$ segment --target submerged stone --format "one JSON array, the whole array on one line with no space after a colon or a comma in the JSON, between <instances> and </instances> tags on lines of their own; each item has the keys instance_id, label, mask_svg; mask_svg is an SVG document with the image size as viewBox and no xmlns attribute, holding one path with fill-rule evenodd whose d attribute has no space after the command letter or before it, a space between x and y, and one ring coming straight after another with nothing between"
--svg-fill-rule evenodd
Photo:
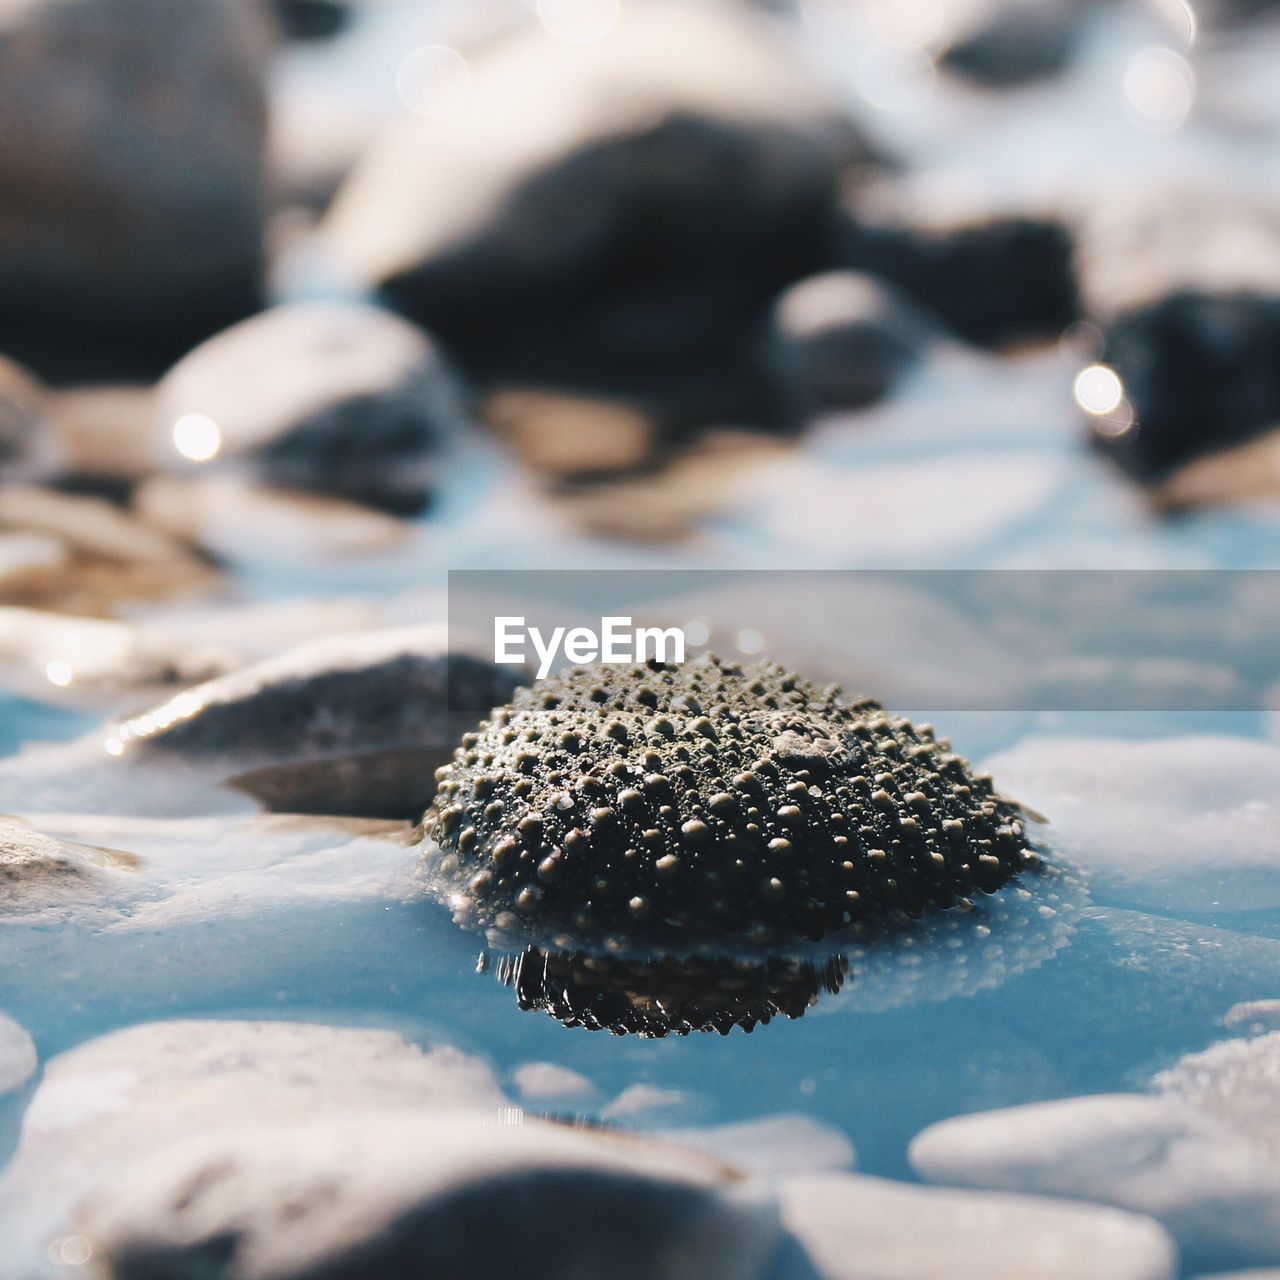
<instances>
[{"instance_id":1,"label":"submerged stone","mask_svg":"<svg viewBox=\"0 0 1280 1280\"><path fill-rule=\"evenodd\" d=\"M572 670L529 687L461 741L423 823L429 870L463 922L511 935L603 939L678 947L782 946L848 928L890 926L998 888L1040 861L1027 840L1021 809L998 794L926 726L916 728L869 699L847 700L767 662L748 668L710 658L675 667L658 664Z\"/></svg>"}]
</instances>

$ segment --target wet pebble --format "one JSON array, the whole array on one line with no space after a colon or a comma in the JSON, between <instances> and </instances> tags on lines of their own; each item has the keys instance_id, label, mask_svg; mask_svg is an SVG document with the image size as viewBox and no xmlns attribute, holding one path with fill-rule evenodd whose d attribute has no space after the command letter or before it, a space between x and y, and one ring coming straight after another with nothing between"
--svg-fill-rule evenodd
<instances>
[{"instance_id":1,"label":"wet pebble","mask_svg":"<svg viewBox=\"0 0 1280 1280\"><path fill-rule=\"evenodd\" d=\"M820 265L822 234L842 165L866 158L869 150L838 107L759 19L729 6L625 5L607 39L573 46L530 30L475 50L453 69L406 91L422 116L387 136L356 169L335 202L324 230L338 262L361 284L380 288L393 302L436 332L488 379L564 386L652 386L724 368L728 376L714 395L742 401L741 352L780 286ZM448 110L448 128L440 129L437 111Z\"/></svg>"},{"instance_id":2,"label":"wet pebble","mask_svg":"<svg viewBox=\"0 0 1280 1280\"><path fill-rule=\"evenodd\" d=\"M1188 1266L1205 1268L1280 1261L1280 1168L1263 1147L1214 1120L1206 1112L1172 1097L1117 1094L1067 1099L962 1117L933 1126L914 1140L909 1151L913 1167L931 1181L1086 1200L1148 1214L1162 1222L1176 1239Z\"/></svg>"},{"instance_id":3,"label":"wet pebble","mask_svg":"<svg viewBox=\"0 0 1280 1280\"><path fill-rule=\"evenodd\" d=\"M411 526L398 517L359 504L321 494L267 487L244 475L217 473L192 477L173 475L154 476L136 488L133 498L134 509L148 523L175 538L191 542L213 556L236 565L264 565L312 568L392 556L411 547Z\"/></svg>"},{"instance_id":4,"label":"wet pebble","mask_svg":"<svg viewBox=\"0 0 1280 1280\"><path fill-rule=\"evenodd\" d=\"M716 1161L652 1143L527 1121L507 1106L484 1063L446 1046L424 1052L391 1032L282 1023L174 1022L139 1026L93 1041L51 1061L26 1115L19 1151L0 1184L0 1217L16 1255L35 1276L56 1270L44 1246L51 1239L87 1250L102 1275L124 1280L202 1265L210 1276L251 1280L355 1274L509 1277L535 1257L548 1274L593 1273L601 1266L620 1276L726 1277L756 1274L776 1240L775 1218L769 1206L734 1192L734 1171ZM575 1205L574 1222L566 1225L565 1202Z\"/></svg>"},{"instance_id":5,"label":"wet pebble","mask_svg":"<svg viewBox=\"0 0 1280 1280\"><path fill-rule=\"evenodd\" d=\"M781 1280L934 1280L941 1275L954 1280L1078 1280L1082 1258L1088 1258L1088 1274L1096 1280L1170 1280L1176 1273L1176 1251L1166 1233L1149 1218L1112 1209L1013 1195L921 1188L860 1176L828 1174L793 1177L779 1186L784 1223L803 1250L780 1268Z\"/></svg>"},{"instance_id":6,"label":"wet pebble","mask_svg":"<svg viewBox=\"0 0 1280 1280\"><path fill-rule=\"evenodd\" d=\"M124 852L73 842L66 842L12 822L0 821L0 920L10 924L18 922L48 924L95 914L98 907L109 899L127 896L137 888L130 881L138 860Z\"/></svg>"},{"instance_id":7,"label":"wet pebble","mask_svg":"<svg viewBox=\"0 0 1280 1280\"><path fill-rule=\"evenodd\" d=\"M406 1277L428 1274L441 1280L509 1280L510 1275L611 1275L627 1280L730 1280L759 1274L776 1240L771 1208L719 1194L729 1175L709 1162L700 1166L684 1152L533 1121L485 1125L474 1119L430 1119L409 1111L356 1118L315 1118L303 1128L271 1126L235 1137L210 1133L123 1168L85 1201L72 1220L72 1233L91 1246L102 1273L113 1280L142 1280L164 1270L182 1274L198 1264L212 1280L320 1280L338 1273ZM208 1267L211 1253L226 1261Z\"/></svg>"},{"instance_id":8,"label":"wet pebble","mask_svg":"<svg viewBox=\"0 0 1280 1280\"><path fill-rule=\"evenodd\" d=\"M1078 46L1083 20L1089 7L1087 0L982 0L978 3L953 5L950 27L937 42L939 64L947 70L978 85L995 89L1011 89L1055 76L1068 67Z\"/></svg>"},{"instance_id":9,"label":"wet pebble","mask_svg":"<svg viewBox=\"0 0 1280 1280\"><path fill-rule=\"evenodd\" d=\"M659 423L637 405L571 393L525 388L505 388L487 396L480 414L526 466L541 474L555 479L599 476L636 469L649 460L658 441Z\"/></svg>"},{"instance_id":10,"label":"wet pebble","mask_svg":"<svg viewBox=\"0 0 1280 1280\"><path fill-rule=\"evenodd\" d=\"M1188 1055L1155 1077L1155 1085L1167 1094L1198 1109L1240 1136L1266 1149L1274 1160L1280 1163L1280 1033L1272 1032L1249 1039L1229 1040L1198 1053Z\"/></svg>"},{"instance_id":11,"label":"wet pebble","mask_svg":"<svg viewBox=\"0 0 1280 1280\"><path fill-rule=\"evenodd\" d=\"M805 1173L849 1170L855 1165L854 1147L843 1133L809 1116L797 1113L775 1115L705 1128L684 1128L667 1130L663 1136L671 1142L713 1155L762 1177L772 1178Z\"/></svg>"},{"instance_id":12,"label":"wet pebble","mask_svg":"<svg viewBox=\"0 0 1280 1280\"><path fill-rule=\"evenodd\" d=\"M1114 195L1097 203L1079 227L1077 265L1085 314L1103 330L1102 375L1076 386L1095 444L1141 479L1159 479L1200 455L1242 443L1273 427L1280 416L1280 366L1274 356L1280 345L1280 208L1216 189L1176 187Z\"/></svg>"},{"instance_id":13,"label":"wet pebble","mask_svg":"<svg viewBox=\"0 0 1280 1280\"><path fill-rule=\"evenodd\" d=\"M852 272L831 272L807 278L790 287L780 296L773 311L765 358L774 375L779 397L788 416L804 418L827 411L862 408L883 398L936 339L929 319L897 291L871 277Z\"/></svg>"},{"instance_id":14,"label":"wet pebble","mask_svg":"<svg viewBox=\"0 0 1280 1280\"><path fill-rule=\"evenodd\" d=\"M1280 794L1280 747L1248 738L1203 736L1135 741L1109 739L1031 738L985 762L1031 807L1052 816L1051 833L1055 845L1090 874L1094 900L1160 912L1260 911L1280 906L1280 854L1275 841L1276 796Z\"/></svg>"},{"instance_id":15,"label":"wet pebble","mask_svg":"<svg viewBox=\"0 0 1280 1280\"><path fill-rule=\"evenodd\" d=\"M436 482L447 440L462 426L462 391L430 338L406 320L360 303L295 303L272 308L214 336L187 355L167 373L156 388L154 449L159 466L185 471L238 466L268 486L324 493L400 513L423 508Z\"/></svg>"},{"instance_id":16,"label":"wet pebble","mask_svg":"<svg viewBox=\"0 0 1280 1280\"><path fill-rule=\"evenodd\" d=\"M838 243L839 260L848 268L883 277L939 316L959 337L982 346L999 347L1023 341L1055 337L1079 315L1073 264L1073 237L1063 219L1037 210L979 203L943 185L897 181L855 191L844 203Z\"/></svg>"},{"instance_id":17,"label":"wet pebble","mask_svg":"<svg viewBox=\"0 0 1280 1280\"><path fill-rule=\"evenodd\" d=\"M579 1102L592 1096L595 1092L595 1086L586 1077L568 1068L549 1062L530 1062L519 1066L513 1074L513 1081L521 1097L527 1101L538 1103L574 1101Z\"/></svg>"},{"instance_id":18,"label":"wet pebble","mask_svg":"<svg viewBox=\"0 0 1280 1280\"><path fill-rule=\"evenodd\" d=\"M11 1092L26 1083L35 1073L38 1063L37 1053L31 1038L24 1028L7 1016L0 1014L0 1095Z\"/></svg>"},{"instance_id":19,"label":"wet pebble","mask_svg":"<svg viewBox=\"0 0 1280 1280\"><path fill-rule=\"evenodd\" d=\"M270 0L270 8L288 39L303 41L328 39L341 33L353 19L350 6L340 0Z\"/></svg>"},{"instance_id":20,"label":"wet pebble","mask_svg":"<svg viewBox=\"0 0 1280 1280\"><path fill-rule=\"evenodd\" d=\"M34 700L84 706L117 701L126 696L156 696L167 688L184 687L222 675L239 664L234 651L195 641L184 643L134 624L113 620L72 616L0 605L0 686Z\"/></svg>"},{"instance_id":21,"label":"wet pebble","mask_svg":"<svg viewBox=\"0 0 1280 1280\"><path fill-rule=\"evenodd\" d=\"M46 369L85 376L174 356L184 345L256 306L260 292L264 198L261 173L265 123L264 76L270 29L254 5L195 0L178 8L162 0L33 0L6 8L0 58L0 115L10 123L0 144L0 185L6 193L6 216L0 238L0 332L13 335L11 349Z\"/></svg>"},{"instance_id":22,"label":"wet pebble","mask_svg":"<svg viewBox=\"0 0 1280 1280\"><path fill-rule=\"evenodd\" d=\"M31 470L39 457L47 448L44 440L50 393L32 373L13 361L0 356L0 478L11 479Z\"/></svg>"},{"instance_id":23,"label":"wet pebble","mask_svg":"<svg viewBox=\"0 0 1280 1280\"><path fill-rule=\"evenodd\" d=\"M434 769L447 759L452 741L491 707L509 697L521 678L510 668L496 668L489 659L450 649L444 627L429 625L323 638L190 689L96 735L102 763L176 765L198 769L206 787L228 780L274 809L384 817L416 816L431 797Z\"/></svg>"},{"instance_id":24,"label":"wet pebble","mask_svg":"<svg viewBox=\"0 0 1280 1280\"><path fill-rule=\"evenodd\" d=\"M16 484L0 487L0 535L18 535L30 553L35 550L30 538L41 539L46 552L35 555L13 575L1 602L63 612L97 614L114 612L125 601L161 598L180 592L194 593L215 583L216 571L179 539L105 499Z\"/></svg>"}]
</instances>

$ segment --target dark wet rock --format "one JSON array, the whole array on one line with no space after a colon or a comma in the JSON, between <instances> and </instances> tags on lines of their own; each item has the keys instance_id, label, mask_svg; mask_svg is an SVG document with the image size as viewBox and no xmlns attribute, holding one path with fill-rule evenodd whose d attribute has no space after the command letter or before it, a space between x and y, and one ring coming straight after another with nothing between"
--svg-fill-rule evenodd
<instances>
[{"instance_id":1,"label":"dark wet rock","mask_svg":"<svg viewBox=\"0 0 1280 1280\"><path fill-rule=\"evenodd\" d=\"M1086 1200L1148 1214L1163 1223L1178 1242L1188 1268L1276 1262L1280 1257L1280 1168L1260 1145L1230 1130L1199 1109L1173 1098L1117 1093L1041 1103L947 1120L925 1131L911 1144L910 1155L916 1171L933 1181Z\"/></svg>"},{"instance_id":2,"label":"dark wet rock","mask_svg":"<svg viewBox=\"0 0 1280 1280\"><path fill-rule=\"evenodd\" d=\"M659 436L659 423L639 406L566 392L527 388L503 388L486 397L480 414L528 468L551 478L593 477L637 469L651 458Z\"/></svg>"},{"instance_id":3,"label":"dark wet rock","mask_svg":"<svg viewBox=\"0 0 1280 1280\"><path fill-rule=\"evenodd\" d=\"M178 694L167 702L117 725L105 735L106 752L121 762L166 762L200 771L212 783L225 778L275 809L380 817L416 816L431 798L433 769L448 759L457 735L510 695L520 681L511 668L497 668L488 659L450 650L443 627L426 626L325 638Z\"/></svg>"},{"instance_id":4,"label":"dark wet rock","mask_svg":"<svg viewBox=\"0 0 1280 1280\"><path fill-rule=\"evenodd\" d=\"M1025 1196L925 1188L854 1175L816 1174L784 1179L779 1188L784 1224L803 1248L803 1256L793 1256L781 1267L778 1280L936 1280L940 1275L962 1280L1078 1280L1081 1259L1087 1257L1089 1274L1099 1280L1170 1280L1177 1272L1177 1253L1165 1232L1151 1219L1094 1205L1074 1204Z\"/></svg>"},{"instance_id":5,"label":"dark wet rock","mask_svg":"<svg viewBox=\"0 0 1280 1280\"><path fill-rule=\"evenodd\" d=\"M456 89L450 114L409 123L377 145L340 192L325 228L335 256L359 282L375 287L459 351L465 363L488 380L626 392L696 381L694 396L704 420L751 406L750 349L770 301L782 285L822 266L827 223L840 171L868 156L868 148L844 116L759 19L728 7L657 3L623 7L619 28L591 47L568 46L531 30L474 52L468 86Z\"/></svg>"},{"instance_id":6,"label":"dark wet rock","mask_svg":"<svg viewBox=\"0 0 1280 1280\"><path fill-rule=\"evenodd\" d=\"M996 346L1057 335L1080 315L1072 261L1073 237L1060 219L1034 212L998 209L969 212L959 208L945 190L935 193L881 185L846 202L838 249L841 263L851 269L883 277L941 317L958 336L982 346Z\"/></svg>"},{"instance_id":7,"label":"dark wet rock","mask_svg":"<svg viewBox=\"0 0 1280 1280\"><path fill-rule=\"evenodd\" d=\"M520 1009L545 1011L567 1026L651 1038L715 1031L726 1035L736 1027L749 1032L777 1017L800 1018L825 994L840 991L849 968L842 956L819 961L778 957L758 962L708 959L629 960L606 955L552 953L531 947L498 963L498 978L514 990Z\"/></svg>"},{"instance_id":8,"label":"dark wet rock","mask_svg":"<svg viewBox=\"0 0 1280 1280\"><path fill-rule=\"evenodd\" d=\"M773 373L785 413L802 419L826 411L863 408L885 397L902 375L919 359L934 337L929 319L895 290L868 276L852 272L830 272L804 279L783 292L774 308L765 358Z\"/></svg>"},{"instance_id":9,"label":"dark wet rock","mask_svg":"<svg viewBox=\"0 0 1280 1280\"><path fill-rule=\"evenodd\" d=\"M1012 88L1055 76L1066 68L1074 56L1081 32L1082 14L1087 5L1069 0L993 0L973 6L958 6L963 16L955 31L945 33L937 58L942 67L981 86L999 89Z\"/></svg>"},{"instance_id":10,"label":"dark wet rock","mask_svg":"<svg viewBox=\"0 0 1280 1280\"><path fill-rule=\"evenodd\" d=\"M304 41L328 39L341 33L350 23L352 15L349 5L339 0L270 0L270 8L288 39Z\"/></svg>"},{"instance_id":11,"label":"dark wet rock","mask_svg":"<svg viewBox=\"0 0 1280 1280\"><path fill-rule=\"evenodd\" d=\"M0 1095L10 1092L26 1083L35 1073L38 1063L37 1053L31 1038L24 1028L5 1015L0 1014Z\"/></svg>"},{"instance_id":12,"label":"dark wet rock","mask_svg":"<svg viewBox=\"0 0 1280 1280\"><path fill-rule=\"evenodd\" d=\"M0 1184L0 1222L13 1252L37 1277L46 1274L47 1242L72 1238L86 1242L102 1275L117 1278L200 1273L236 1279L421 1274L470 1280L515 1275L534 1257L547 1274L700 1277L755 1275L775 1242L776 1222L769 1209L739 1197L734 1172L722 1163L674 1147L522 1119L505 1101L486 1065L447 1046L423 1052L393 1032L278 1023L174 1022L140 1026L88 1043L52 1061L28 1111L18 1154ZM575 1205L575 1222L566 1230L565 1204Z\"/></svg>"},{"instance_id":13,"label":"dark wet rock","mask_svg":"<svg viewBox=\"0 0 1280 1280\"><path fill-rule=\"evenodd\" d=\"M570 670L535 684L462 739L423 824L427 866L462 922L515 936L622 938L680 948L815 939L855 923L875 927L952 905L972 892L993 891L1039 861L1030 849L1018 807L1000 797L925 727L916 729L869 699L845 700L836 686L821 689L769 663L748 668L701 658L675 668L656 663Z\"/></svg>"},{"instance_id":14,"label":"dark wet rock","mask_svg":"<svg viewBox=\"0 0 1280 1280\"><path fill-rule=\"evenodd\" d=\"M463 415L461 390L432 341L411 323L376 308L356 303L299 303L272 308L215 336L184 357L158 385L155 404L156 448L160 465L191 468L242 465L269 486L320 492L401 512L420 511L432 491L446 440L458 430Z\"/></svg>"},{"instance_id":15,"label":"dark wet rock","mask_svg":"<svg viewBox=\"0 0 1280 1280\"><path fill-rule=\"evenodd\" d=\"M1258 205L1238 195L1175 188L1103 202L1081 225L1077 263L1085 312L1104 332L1101 360L1119 377L1125 399L1116 411L1092 416L1093 442L1141 479L1159 478L1199 455L1242 443L1276 426L1280 410L1280 208Z\"/></svg>"},{"instance_id":16,"label":"dark wet rock","mask_svg":"<svg viewBox=\"0 0 1280 1280\"><path fill-rule=\"evenodd\" d=\"M0 152L0 342L42 370L62 376L91 376L160 362L259 303L264 194L261 176L265 124L264 81L268 28L256 6L219 0L192 0L177 7L168 0L38 0L6 6L0 21L0 114L6 122Z\"/></svg>"}]
</instances>

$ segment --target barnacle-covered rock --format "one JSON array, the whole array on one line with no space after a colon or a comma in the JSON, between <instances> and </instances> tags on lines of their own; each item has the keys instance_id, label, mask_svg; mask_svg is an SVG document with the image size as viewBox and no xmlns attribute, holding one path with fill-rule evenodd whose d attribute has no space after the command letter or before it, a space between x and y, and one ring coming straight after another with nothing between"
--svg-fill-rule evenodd
<instances>
[{"instance_id":1,"label":"barnacle-covered rock","mask_svg":"<svg viewBox=\"0 0 1280 1280\"><path fill-rule=\"evenodd\" d=\"M424 821L428 869L462 922L507 936L546 939L563 951L584 937L617 953L629 945L730 952L735 944L783 947L848 928L864 932L955 905L974 892L993 892L1036 862L1019 811L924 726L914 727L869 699L846 700L837 687L820 688L769 663L746 668L706 657L690 664L576 669L517 692L512 703L463 738L451 764L441 770L436 798Z\"/></svg>"}]
</instances>

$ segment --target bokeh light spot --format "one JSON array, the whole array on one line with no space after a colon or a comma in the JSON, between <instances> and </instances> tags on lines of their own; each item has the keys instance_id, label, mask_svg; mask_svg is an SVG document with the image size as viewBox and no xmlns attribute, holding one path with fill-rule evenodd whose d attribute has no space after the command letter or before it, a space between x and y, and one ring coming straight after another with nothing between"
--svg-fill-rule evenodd
<instances>
[{"instance_id":1,"label":"bokeh light spot","mask_svg":"<svg viewBox=\"0 0 1280 1280\"><path fill-rule=\"evenodd\" d=\"M45 670L46 676L50 683L59 688L65 688L72 683L73 673L69 664L62 660L55 659L48 663Z\"/></svg>"},{"instance_id":2,"label":"bokeh light spot","mask_svg":"<svg viewBox=\"0 0 1280 1280\"><path fill-rule=\"evenodd\" d=\"M1113 413L1124 401L1124 389L1121 380L1114 370L1103 364L1095 364L1085 368L1076 377L1073 390L1076 401L1085 412L1094 416L1103 416Z\"/></svg>"},{"instance_id":3,"label":"bokeh light spot","mask_svg":"<svg viewBox=\"0 0 1280 1280\"><path fill-rule=\"evenodd\" d=\"M1185 59L1171 49L1155 47L1141 50L1130 59L1123 78L1123 95L1126 108L1136 124L1152 132L1172 132L1181 127L1188 118L1195 100L1196 84L1194 72Z\"/></svg>"},{"instance_id":4,"label":"bokeh light spot","mask_svg":"<svg viewBox=\"0 0 1280 1280\"><path fill-rule=\"evenodd\" d=\"M404 106L418 115L429 118L443 118L459 110L470 91L472 77L469 65L457 51L442 45L428 45L414 50L403 59L397 71L396 84L397 93Z\"/></svg>"},{"instance_id":5,"label":"bokeh light spot","mask_svg":"<svg viewBox=\"0 0 1280 1280\"><path fill-rule=\"evenodd\" d=\"M184 415L174 423L172 434L174 446L183 457L195 462L208 462L218 455L222 447L222 437L220 429L214 421L205 415L192 413Z\"/></svg>"},{"instance_id":6,"label":"bokeh light spot","mask_svg":"<svg viewBox=\"0 0 1280 1280\"><path fill-rule=\"evenodd\" d=\"M918 110L927 104L935 91L936 73L933 61L923 49L911 43L892 41L878 41L865 51L858 64L856 81L859 93L872 106L889 113L903 113Z\"/></svg>"},{"instance_id":7,"label":"bokeh light spot","mask_svg":"<svg viewBox=\"0 0 1280 1280\"><path fill-rule=\"evenodd\" d=\"M621 10L620 0L538 0L537 13L544 28L555 38L569 44L590 44L605 38L617 25Z\"/></svg>"}]
</instances>

